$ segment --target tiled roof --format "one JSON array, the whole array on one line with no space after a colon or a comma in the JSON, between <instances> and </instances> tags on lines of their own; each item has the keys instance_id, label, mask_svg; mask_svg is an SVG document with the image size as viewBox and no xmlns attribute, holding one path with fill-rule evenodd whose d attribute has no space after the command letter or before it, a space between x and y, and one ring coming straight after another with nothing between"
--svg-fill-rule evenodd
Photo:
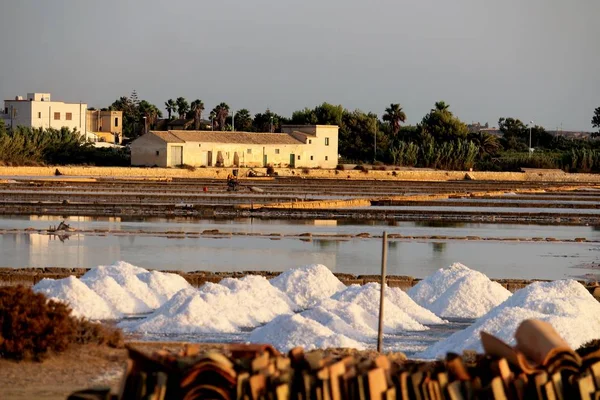
<instances>
[{"instance_id":1,"label":"tiled roof","mask_svg":"<svg viewBox=\"0 0 600 400\"><path fill-rule=\"evenodd\" d=\"M184 143L184 140L181 139L172 134L170 131L152 131L151 133L164 141L168 143Z\"/></svg>"},{"instance_id":2,"label":"tiled roof","mask_svg":"<svg viewBox=\"0 0 600 400\"><path fill-rule=\"evenodd\" d=\"M151 132L168 142L203 142L220 143L243 144L255 144L259 145L266 144L273 144L292 145L303 144L303 142L286 133L262 133L240 132L218 131L181 131L173 130L164 132L156 131Z\"/></svg>"}]
</instances>

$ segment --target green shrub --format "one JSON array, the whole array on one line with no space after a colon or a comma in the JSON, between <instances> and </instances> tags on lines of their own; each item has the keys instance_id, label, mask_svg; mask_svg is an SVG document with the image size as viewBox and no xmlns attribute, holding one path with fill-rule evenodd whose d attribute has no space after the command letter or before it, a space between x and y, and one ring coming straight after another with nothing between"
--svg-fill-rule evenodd
<instances>
[{"instance_id":1,"label":"green shrub","mask_svg":"<svg viewBox=\"0 0 600 400\"><path fill-rule=\"evenodd\" d=\"M61 352L67 349L71 343L93 343L120 346L123 342L121 330L78 318L74 318L71 314L71 309L63 303L48 299L42 294L36 293L30 288L22 286L0 287L0 357L20 360L27 358L41 360L50 352Z\"/></svg>"}]
</instances>

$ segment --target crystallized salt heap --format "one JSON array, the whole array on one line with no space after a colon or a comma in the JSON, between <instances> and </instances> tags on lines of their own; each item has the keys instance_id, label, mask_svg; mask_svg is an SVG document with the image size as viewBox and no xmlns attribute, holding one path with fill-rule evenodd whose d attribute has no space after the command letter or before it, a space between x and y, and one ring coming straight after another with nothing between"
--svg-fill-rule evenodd
<instances>
[{"instance_id":1,"label":"crystallized salt heap","mask_svg":"<svg viewBox=\"0 0 600 400\"><path fill-rule=\"evenodd\" d=\"M198 290L190 289L179 292L173 298L147 317L139 321L121 323L122 328L133 331L152 333L230 333L237 332L244 328L252 328L270 321L277 316L283 314L291 314L298 308L285 293L271 285L267 279L261 276L248 275L240 279L227 278L222 280L219 284L207 283Z\"/></svg>"},{"instance_id":2,"label":"crystallized salt heap","mask_svg":"<svg viewBox=\"0 0 600 400\"><path fill-rule=\"evenodd\" d=\"M576 349L590 340L600 338L600 303L578 282L571 280L563 280L551 282L535 282L516 292L504 302L479 319L475 323L464 330L457 332L432 346L418 356L424 358L434 358L443 356L448 352L455 352L459 353L466 349L482 350L479 333L485 331L514 346L514 335L517 328L524 319L539 319L550 323L572 348Z\"/></svg>"},{"instance_id":3,"label":"crystallized salt heap","mask_svg":"<svg viewBox=\"0 0 600 400\"><path fill-rule=\"evenodd\" d=\"M102 298L87 286L74 276L70 277L58 280L50 279L43 279L33 287L34 291L45 295L49 298L55 300L65 303L71 307L73 316L86 317L90 319L116 319L122 316L115 310Z\"/></svg>"},{"instance_id":4,"label":"crystallized salt heap","mask_svg":"<svg viewBox=\"0 0 600 400\"><path fill-rule=\"evenodd\" d=\"M270 281L272 285L276 287L289 296L296 304L302 308L307 308L311 307L321 300L328 298L337 292L342 290L346 287L326 266L319 264L315 264L289 270L281 274Z\"/></svg>"},{"instance_id":5,"label":"crystallized salt heap","mask_svg":"<svg viewBox=\"0 0 600 400\"><path fill-rule=\"evenodd\" d=\"M496 282L491 281L486 275L471 269L459 263L455 263L449 267L441 269L418 283L408 291L409 296L418 304L430 310L438 316L446 318L478 318L507 299L512 294Z\"/></svg>"},{"instance_id":6,"label":"crystallized salt heap","mask_svg":"<svg viewBox=\"0 0 600 400\"><path fill-rule=\"evenodd\" d=\"M122 313L129 314L146 313L158 308L182 289L189 289L193 287L180 275L155 271L149 271L125 262L119 262L109 266L99 266L89 271L80 279L101 297L105 299L112 307Z\"/></svg>"},{"instance_id":7,"label":"crystallized salt heap","mask_svg":"<svg viewBox=\"0 0 600 400\"><path fill-rule=\"evenodd\" d=\"M250 336L249 341L253 343L269 343L281 351L286 352L297 346L301 346L308 350L312 350L318 348L348 348L365 349L365 344L351 339L344 335L336 333L314 320L296 314L279 316L265 326L255 329Z\"/></svg>"},{"instance_id":8,"label":"crystallized salt heap","mask_svg":"<svg viewBox=\"0 0 600 400\"><path fill-rule=\"evenodd\" d=\"M386 287L385 296L384 331L391 333L403 330L415 331L429 329L423 324L440 324L446 322L428 310L418 305L405 293L401 289ZM379 313L380 289L380 284L376 283L369 283L364 285L353 285L348 287L344 290L333 295L332 299L357 305L371 315L377 317Z\"/></svg>"}]
</instances>

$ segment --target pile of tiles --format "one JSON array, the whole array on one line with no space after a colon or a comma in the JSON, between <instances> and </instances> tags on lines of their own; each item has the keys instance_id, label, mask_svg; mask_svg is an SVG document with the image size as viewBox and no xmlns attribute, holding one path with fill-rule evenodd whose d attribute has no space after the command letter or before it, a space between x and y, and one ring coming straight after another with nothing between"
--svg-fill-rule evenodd
<instances>
[{"instance_id":1,"label":"pile of tiles","mask_svg":"<svg viewBox=\"0 0 600 400\"><path fill-rule=\"evenodd\" d=\"M516 347L511 347L490 335L482 333L482 343L486 354L448 354L445 360L430 362L409 361L397 355L380 355L376 353L356 353L352 355L330 355L334 352L318 352L304 353L301 348L292 349L285 357L268 345L230 345L225 352L200 353L199 347L191 345L179 353L160 351L149 356L130 348L128 366L119 393L112 396L108 390L84 391L72 394L71 399L274 399L317 399L322 400L357 399L414 399L418 400L459 399L600 399L600 349L582 358L568 346L550 325L540 321L530 320L524 322L515 333Z\"/></svg>"}]
</instances>

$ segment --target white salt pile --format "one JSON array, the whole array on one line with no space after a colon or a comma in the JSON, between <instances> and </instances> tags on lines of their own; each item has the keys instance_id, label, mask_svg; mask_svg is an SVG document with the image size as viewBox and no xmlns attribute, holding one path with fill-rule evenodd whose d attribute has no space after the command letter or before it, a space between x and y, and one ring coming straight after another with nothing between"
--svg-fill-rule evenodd
<instances>
[{"instance_id":1,"label":"white salt pile","mask_svg":"<svg viewBox=\"0 0 600 400\"><path fill-rule=\"evenodd\" d=\"M270 321L277 316L284 314L291 314L298 309L297 305L289 299L287 295L271 285L267 279L261 276L246 276L240 279L227 278L222 280L219 284L207 283L198 290L186 290L179 293L157 310L142 320L122 323L120 326L128 330L151 333L234 333L246 328L253 328Z\"/></svg>"},{"instance_id":2,"label":"white salt pile","mask_svg":"<svg viewBox=\"0 0 600 400\"><path fill-rule=\"evenodd\" d=\"M407 295L397 288L387 288L386 290L385 303L384 322L385 332L391 332L405 330L415 331L429 329L422 324L441 324L446 322L428 310L418 305ZM332 299L351 303L357 305L373 316L379 316L380 283L369 283L364 285L353 285L348 287L344 290L333 295Z\"/></svg>"},{"instance_id":3,"label":"white salt pile","mask_svg":"<svg viewBox=\"0 0 600 400\"><path fill-rule=\"evenodd\" d=\"M316 264L288 270L284 272L270 281L272 285L278 288L289 296L296 304L302 308L308 308L313 306L321 300L328 298L337 292L347 288L326 266L320 264Z\"/></svg>"},{"instance_id":4,"label":"white salt pile","mask_svg":"<svg viewBox=\"0 0 600 400\"><path fill-rule=\"evenodd\" d=\"M116 319L122 315L115 310L102 298L87 286L74 276L70 277L58 280L48 279L44 279L37 283L33 288L34 292L42 293L51 299L59 301L68 304L72 309L72 315L80 317L86 317L90 319Z\"/></svg>"},{"instance_id":5,"label":"white salt pile","mask_svg":"<svg viewBox=\"0 0 600 400\"><path fill-rule=\"evenodd\" d=\"M109 266L99 266L91 269L79 279L72 277L59 280L45 279L33 287L34 290L66 303L72 308L75 315L82 316L92 319L112 319L121 318L123 314L136 314L149 312L159 307L181 290L193 288L183 277L176 274L164 273L156 271L148 271L125 262L118 262Z\"/></svg>"},{"instance_id":6,"label":"white salt pile","mask_svg":"<svg viewBox=\"0 0 600 400\"><path fill-rule=\"evenodd\" d=\"M183 289L189 289L193 287L180 275L147 270L122 261L109 266L99 266L89 271L80 278L85 283L117 310L123 313L146 313L159 307L172 297L176 293Z\"/></svg>"},{"instance_id":7,"label":"white salt pile","mask_svg":"<svg viewBox=\"0 0 600 400\"><path fill-rule=\"evenodd\" d=\"M550 323L572 348L576 349L586 342L600 337L600 303L578 282L571 280L556 281L544 283L540 282L533 283L515 293L503 303L493 309L470 326L433 345L418 356L424 358L435 358L443 356L448 352L455 352L459 353L466 349L482 350L479 333L483 330L512 345L514 344L514 334L519 324L525 319L536 318Z\"/></svg>"},{"instance_id":8,"label":"white salt pile","mask_svg":"<svg viewBox=\"0 0 600 400\"><path fill-rule=\"evenodd\" d=\"M279 316L268 324L253 331L250 336L249 341L253 343L269 343L281 351L286 352L292 348L298 346L302 346L307 350L311 350L319 348L348 348L365 349L365 344L358 342L343 335L336 333L314 320L306 318L299 314Z\"/></svg>"},{"instance_id":9,"label":"white salt pile","mask_svg":"<svg viewBox=\"0 0 600 400\"><path fill-rule=\"evenodd\" d=\"M459 263L455 263L449 267L441 269L418 283L408 291L408 295L418 304L430 310L437 315L444 318L478 318L506 300L512 294L496 282L491 281L486 275L471 269Z\"/></svg>"}]
</instances>

